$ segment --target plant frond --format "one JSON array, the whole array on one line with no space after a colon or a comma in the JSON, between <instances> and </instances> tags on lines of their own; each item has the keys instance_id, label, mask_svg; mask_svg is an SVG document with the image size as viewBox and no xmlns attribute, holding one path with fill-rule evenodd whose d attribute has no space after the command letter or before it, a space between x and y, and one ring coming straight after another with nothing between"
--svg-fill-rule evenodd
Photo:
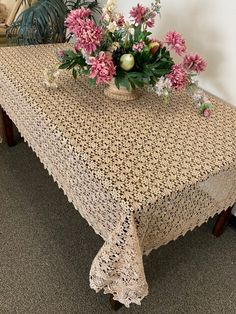
<instances>
[{"instance_id":1,"label":"plant frond","mask_svg":"<svg viewBox=\"0 0 236 314\"><path fill-rule=\"evenodd\" d=\"M7 37L11 40L15 41L19 44L27 45L32 44L39 44L53 42L61 42L65 41L65 35L64 20L67 13L67 8L65 4L62 0L38 0L38 2L34 4L20 14L14 23L8 28L7 33Z\"/></svg>"},{"instance_id":2,"label":"plant frond","mask_svg":"<svg viewBox=\"0 0 236 314\"><path fill-rule=\"evenodd\" d=\"M23 11L7 30L7 37L12 43L16 43L22 45L65 42L66 41L64 21L69 11L78 8L82 6L89 7L93 12L100 13L100 11L97 0L90 1L86 0L39 0L35 3L31 4L32 0L20 0L25 4L30 5L27 9Z\"/></svg>"}]
</instances>

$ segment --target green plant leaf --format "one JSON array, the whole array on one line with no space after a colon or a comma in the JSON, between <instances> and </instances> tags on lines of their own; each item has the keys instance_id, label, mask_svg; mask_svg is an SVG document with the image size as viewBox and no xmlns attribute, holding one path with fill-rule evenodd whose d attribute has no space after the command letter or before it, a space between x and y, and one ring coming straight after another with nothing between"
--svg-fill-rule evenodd
<instances>
[{"instance_id":1,"label":"green plant leaf","mask_svg":"<svg viewBox=\"0 0 236 314\"><path fill-rule=\"evenodd\" d=\"M66 33L64 21L69 11L82 6L89 7L92 11L96 12L100 10L97 1L73 0L68 1L58 0L38 0L38 1L22 12L7 30L6 34L8 40L14 43L21 45L66 42ZM26 3L31 4L31 0L22 0L22 3Z\"/></svg>"},{"instance_id":2,"label":"green plant leaf","mask_svg":"<svg viewBox=\"0 0 236 314\"><path fill-rule=\"evenodd\" d=\"M78 70L75 68L72 69L72 74L75 80L76 79L77 79L78 74Z\"/></svg>"},{"instance_id":3,"label":"green plant leaf","mask_svg":"<svg viewBox=\"0 0 236 314\"><path fill-rule=\"evenodd\" d=\"M92 87L96 85L96 77L92 79L90 78L88 79L88 83L90 87Z\"/></svg>"}]
</instances>

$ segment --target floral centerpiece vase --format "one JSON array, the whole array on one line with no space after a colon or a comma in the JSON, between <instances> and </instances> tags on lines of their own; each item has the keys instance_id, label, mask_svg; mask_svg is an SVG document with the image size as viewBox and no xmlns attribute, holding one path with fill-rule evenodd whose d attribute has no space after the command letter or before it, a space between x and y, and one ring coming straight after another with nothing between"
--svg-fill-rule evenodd
<instances>
[{"instance_id":1,"label":"floral centerpiece vase","mask_svg":"<svg viewBox=\"0 0 236 314\"><path fill-rule=\"evenodd\" d=\"M130 19L126 21L123 15L117 11L115 0L108 0L102 11L101 19L96 23L89 8L81 8L70 12L65 21L69 33L75 40L75 50L66 50L58 52L58 57L61 63L58 69L66 69L71 70L75 79L79 75L85 75L88 79L88 84L92 86L102 84L106 84L109 86L105 90L105 95L116 99L125 100L133 100L140 96L142 88L148 86L148 90L156 92L158 96L162 96L166 100L171 92L174 90L178 91L196 86L196 75L205 70L207 65L204 59L197 53L187 53L186 42L180 34L174 31L168 32L165 37L161 39L153 38L149 29L154 27L156 18L160 12L160 0L154 0L150 7L146 7L141 4L131 8L129 13ZM199 93L197 93L196 100L198 106L201 113L207 108L208 112L211 106L202 95L199 99ZM177 55L180 60L176 64L171 54L172 50Z\"/></svg>"}]
</instances>

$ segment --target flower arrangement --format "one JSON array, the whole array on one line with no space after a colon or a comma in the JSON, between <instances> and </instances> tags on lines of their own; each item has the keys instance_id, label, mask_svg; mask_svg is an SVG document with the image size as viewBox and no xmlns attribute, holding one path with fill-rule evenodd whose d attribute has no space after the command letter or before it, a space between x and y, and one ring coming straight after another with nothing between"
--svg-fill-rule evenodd
<instances>
[{"instance_id":1,"label":"flower arrangement","mask_svg":"<svg viewBox=\"0 0 236 314\"><path fill-rule=\"evenodd\" d=\"M196 76L207 68L207 64L203 58L198 54L188 54L185 40L180 34L174 31L168 32L162 40L152 38L152 34L149 29L154 26L156 17L160 12L160 0L156 0L148 7L138 4L130 10L130 20L126 21L123 15L116 10L116 0L108 0L102 11L102 15L100 21L96 24L92 18L90 9L84 7L71 11L65 21L65 24L69 31L75 39L75 50L66 50L58 52L58 57L61 63L58 69L70 69L75 79L79 75L86 75L90 85L101 84L114 82L118 89L125 88L130 91L139 88L147 87L149 90L154 91L166 101L173 90L180 91L187 88L191 90L195 103L199 108L199 112L206 117L210 115L211 105L205 95L200 92L196 88ZM179 63L175 63L171 54L173 52L182 59Z\"/></svg>"}]
</instances>

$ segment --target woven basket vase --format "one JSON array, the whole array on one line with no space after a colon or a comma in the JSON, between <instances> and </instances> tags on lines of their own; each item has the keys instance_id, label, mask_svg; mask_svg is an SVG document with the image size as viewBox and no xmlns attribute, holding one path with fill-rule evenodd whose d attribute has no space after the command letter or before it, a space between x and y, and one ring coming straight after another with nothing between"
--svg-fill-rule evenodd
<instances>
[{"instance_id":1,"label":"woven basket vase","mask_svg":"<svg viewBox=\"0 0 236 314\"><path fill-rule=\"evenodd\" d=\"M130 91L126 88L122 86L118 89L115 84L114 80L112 80L112 81L109 85L104 91L105 95L111 98L118 100L129 101L134 100L140 97L140 92L136 90L130 90Z\"/></svg>"}]
</instances>

